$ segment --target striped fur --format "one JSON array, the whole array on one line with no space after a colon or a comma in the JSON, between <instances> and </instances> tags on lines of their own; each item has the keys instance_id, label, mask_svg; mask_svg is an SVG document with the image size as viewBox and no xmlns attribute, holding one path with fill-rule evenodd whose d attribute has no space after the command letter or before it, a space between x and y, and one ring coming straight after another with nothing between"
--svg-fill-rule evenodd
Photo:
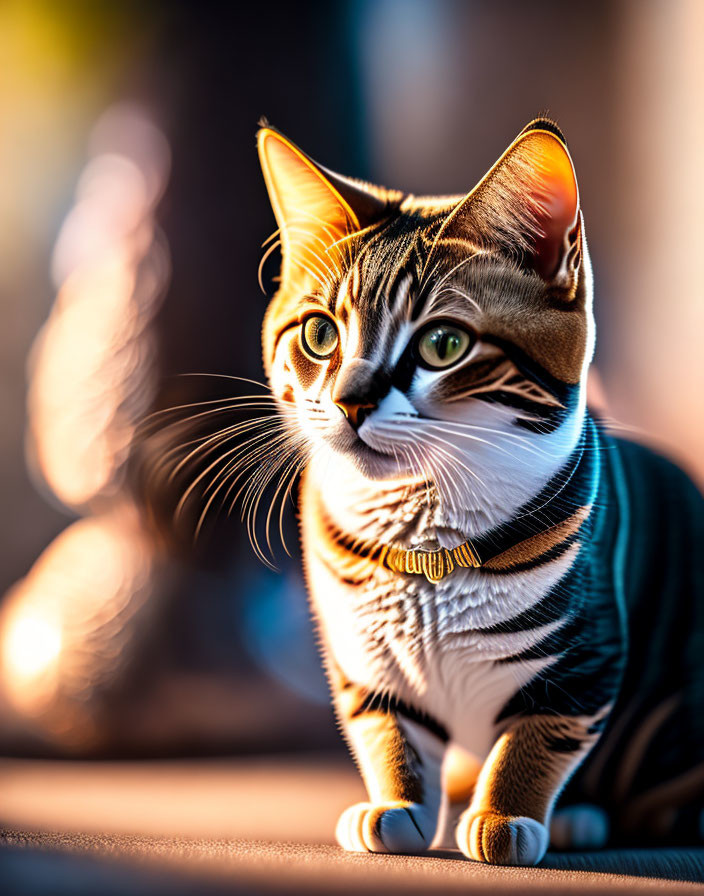
<instances>
[{"instance_id":1,"label":"striped fur","mask_svg":"<svg viewBox=\"0 0 704 896\"><path fill-rule=\"evenodd\" d=\"M420 198L343 178L317 165L272 128L259 132L260 155L279 229L283 260L281 285L266 314L263 336L264 361L274 393L311 451L299 493L306 576L340 724L367 786L369 801L347 809L337 826L338 841L349 850L416 852L451 837L473 859L504 864L535 864L546 850L551 817L558 798L602 807L562 817L556 841L593 846L610 837L700 836L696 815L704 806L704 679L696 664L704 627L695 597L703 592L702 570L676 540L677 506L686 507L688 545L702 535L703 501L681 474L648 452L606 436L585 407L585 379L594 344L590 267L576 181L563 137L553 123L538 119L524 130L475 189L463 197ZM469 333L466 352L447 367L428 365L420 355L420 340L437 325ZM682 656L672 664L667 642L651 626L662 615L661 595L684 609L690 628L661 623ZM335 347L318 354L302 333L310 317L322 319ZM646 498L653 492L662 512L653 513Z\"/></svg>"}]
</instances>

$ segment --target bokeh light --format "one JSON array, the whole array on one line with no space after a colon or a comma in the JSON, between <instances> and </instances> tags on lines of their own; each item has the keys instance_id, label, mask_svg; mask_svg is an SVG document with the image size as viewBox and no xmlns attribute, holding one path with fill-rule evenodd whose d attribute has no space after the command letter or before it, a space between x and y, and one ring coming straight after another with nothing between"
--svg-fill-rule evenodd
<instances>
[{"instance_id":1,"label":"bokeh light","mask_svg":"<svg viewBox=\"0 0 704 896\"><path fill-rule=\"evenodd\" d=\"M137 422L153 400L156 387L154 365L156 351L149 326L168 281L169 267L167 250L154 222L154 209L164 189L169 167L169 151L164 137L137 107L119 106L108 111L97 124L91 142L93 155L80 179L75 203L59 232L51 268L58 293L54 308L36 341L31 356L28 407L30 453L37 470L49 488L65 505L80 509L101 494L115 494L123 484L123 472Z\"/></svg>"},{"instance_id":2,"label":"bokeh light","mask_svg":"<svg viewBox=\"0 0 704 896\"><path fill-rule=\"evenodd\" d=\"M84 747L100 736L104 701L128 668L139 640L139 629L154 611L155 577L159 563L152 539L144 529L135 508L127 502L105 514L78 521L68 528L48 547L25 578L6 597L0 617L0 672L4 694L15 711L31 720L34 730L69 748Z\"/></svg>"},{"instance_id":3,"label":"bokeh light","mask_svg":"<svg viewBox=\"0 0 704 896\"><path fill-rule=\"evenodd\" d=\"M69 750L98 745L111 725L104 709L140 644L135 621L155 605L162 559L154 534L147 530L125 478L136 427L151 404L157 387L156 344L151 325L169 278L168 250L154 219L155 208L165 188L169 170L169 148L164 136L139 106L120 103L104 112L89 138L90 158L78 183L75 200L57 237L51 269L58 293L51 313L36 339L30 355L27 448L29 461L46 492L70 509L94 514L71 525L49 545L23 580L7 593L0 617L0 681L6 701L37 735Z\"/></svg>"}]
</instances>

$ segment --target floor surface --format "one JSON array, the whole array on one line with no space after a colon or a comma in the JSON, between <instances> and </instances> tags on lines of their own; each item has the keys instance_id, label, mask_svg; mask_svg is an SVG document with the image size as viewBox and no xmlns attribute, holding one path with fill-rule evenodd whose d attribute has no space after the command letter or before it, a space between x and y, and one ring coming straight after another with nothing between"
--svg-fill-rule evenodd
<instances>
[{"instance_id":1,"label":"floor surface","mask_svg":"<svg viewBox=\"0 0 704 896\"><path fill-rule=\"evenodd\" d=\"M295 759L110 763L43 762L26 760L0 760L0 892L5 896L64 896L136 894L147 896L188 896L192 894L335 894L339 893L472 894L704 892L704 850L641 850L549 855L539 868L496 868L467 861L458 854L435 854L423 857L348 855L333 845L332 834L339 811L364 796L354 768L320 756Z\"/></svg>"}]
</instances>

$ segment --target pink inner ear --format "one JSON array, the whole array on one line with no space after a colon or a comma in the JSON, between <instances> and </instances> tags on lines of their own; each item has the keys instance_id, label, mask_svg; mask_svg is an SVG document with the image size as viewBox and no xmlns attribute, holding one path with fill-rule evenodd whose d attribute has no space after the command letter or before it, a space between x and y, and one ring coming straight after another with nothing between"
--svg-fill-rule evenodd
<instances>
[{"instance_id":1,"label":"pink inner ear","mask_svg":"<svg viewBox=\"0 0 704 896\"><path fill-rule=\"evenodd\" d=\"M541 233L535 240L535 269L546 280L553 278L559 271L563 258L569 247L569 236L576 224L579 207L578 189L571 161L565 147L549 133L526 134L525 140L535 144L527 148L533 158L532 163L538 180L531 194L535 203L534 211Z\"/></svg>"}]
</instances>

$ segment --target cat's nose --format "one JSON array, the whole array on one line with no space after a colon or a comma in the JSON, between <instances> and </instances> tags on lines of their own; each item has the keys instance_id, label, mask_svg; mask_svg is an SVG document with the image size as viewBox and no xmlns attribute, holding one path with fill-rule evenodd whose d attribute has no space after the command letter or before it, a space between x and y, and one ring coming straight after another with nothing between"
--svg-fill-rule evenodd
<instances>
[{"instance_id":1,"label":"cat's nose","mask_svg":"<svg viewBox=\"0 0 704 896\"><path fill-rule=\"evenodd\" d=\"M347 362L339 373L332 394L332 400L345 416L352 427L357 430L368 416L377 406L382 393L379 387L379 373L377 367L365 358L354 358Z\"/></svg>"},{"instance_id":2,"label":"cat's nose","mask_svg":"<svg viewBox=\"0 0 704 896\"><path fill-rule=\"evenodd\" d=\"M342 412L352 427L356 430L360 427L370 412L376 408L376 404L370 403L361 403L339 400L334 403Z\"/></svg>"}]
</instances>

